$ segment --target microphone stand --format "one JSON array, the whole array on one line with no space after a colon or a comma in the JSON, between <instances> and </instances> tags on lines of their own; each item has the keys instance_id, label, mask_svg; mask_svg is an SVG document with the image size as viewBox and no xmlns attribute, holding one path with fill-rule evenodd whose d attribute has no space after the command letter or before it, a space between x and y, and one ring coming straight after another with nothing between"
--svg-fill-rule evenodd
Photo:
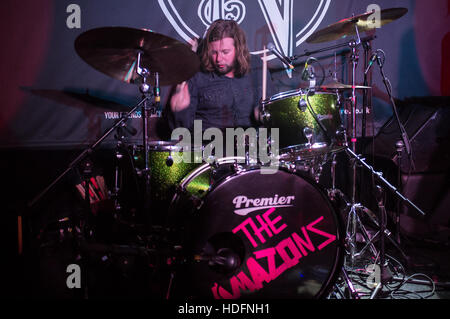
<instances>
[{"instance_id":1,"label":"microphone stand","mask_svg":"<svg viewBox=\"0 0 450 319\"><path fill-rule=\"evenodd\" d=\"M399 192L399 191L396 187L391 184L383 177L381 172L376 172L373 168L373 167L367 164L364 159L359 156L353 152L348 146L345 150L348 154L361 164L364 167L370 171L371 171L373 176L379 181L383 184L395 195L402 201L406 203L424 217L427 214L407 198Z\"/></svg>"},{"instance_id":2,"label":"microphone stand","mask_svg":"<svg viewBox=\"0 0 450 319\"><path fill-rule=\"evenodd\" d=\"M401 123L396 104L392 94L392 89L388 80L385 75L383 65L384 67L384 62L381 61L379 54L377 54L376 60L379 67L381 76L390 100L393 110L394 116L400 131L401 138L402 139L396 142L397 158L397 171L398 187L401 187L402 182L401 179L401 166L402 150L405 149L410 162L414 168L414 163L412 158L411 149L409 138L407 133L402 123ZM396 239L398 244L400 244L400 214L401 206L399 200L397 203L395 219L396 229Z\"/></svg>"},{"instance_id":3,"label":"microphone stand","mask_svg":"<svg viewBox=\"0 0 450 319\"><path fill-rule=\"evenodd\" d=\"M380 251L379 249L380 255L380 280L374 290L369 299L374 299L392 277L388 272L386 260L385 255L385 243L386 221L386 211L383 198L384 194L382 186L376 185L375 195L378 205L380 217L380 228L379 232L380 236Z\"/></svg>"},{"instance_id":4,"label":"microphone stand","mask_svg":"<svg viewBox=\"0 0 450 319\"><path fill-rule=\"evenodd\" d=\"M384 64L381 61L379 55L377 55L377 63L379 66L380 71L382 78L384 84L392 105L395 118L401 133L401 137L405 147L407 154L409 157L411 156L411 149L409 140L408 135L404 127L401 122L398 114L398 110L395 103L392 93L391 87L388 83L388 81L384 73L384 69L383 68ZM412 163L411 157L410 159Z\"/></svg>"}]
</instances>

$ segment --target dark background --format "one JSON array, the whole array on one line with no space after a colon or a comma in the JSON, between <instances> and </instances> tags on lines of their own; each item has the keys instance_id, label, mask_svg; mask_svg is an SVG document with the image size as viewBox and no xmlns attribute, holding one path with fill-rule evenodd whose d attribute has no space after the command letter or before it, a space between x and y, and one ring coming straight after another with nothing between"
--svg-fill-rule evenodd
<instances>
[{"instance_id":1,"label":"dark background","mask_svg":"<svg viewBox=\"0 0 450 319\"><path fill-rule=\"evenodd\" d=\"M31 89L87 91L93 96L120 104L129 109L139 101L140 94L137 86L108 77L89 66L74 51L74 42L77 36L90 29L106 26L126 26L136 28L146 28L186 43L193 34L202 35L206 28L204 22L212 18L204 7L221 1L142 0L122 1L71 1L33 0L15 1L6 0L0 3L0 30L3 43L0 53L0 147L3 182L1 231L6 255L11 261L18 257L17 242L17 215L24 216L25 251L33 255L33 247L29 243L39 230L63 216L78 214L83 208L81 199L74 187L80 180L78 167L72 170L40 199L31 212L25 207L46 187L55 180L82 151L98 139L114 122L105 112L115 112L114 107L90 105L75 101L57 101L31 93ZM372 50L381 49L386 53L385 73L392 84L393 95L412 144L412 158L404 157L398 166L395 146L399 133L388 96L376 65L370 70L369 79L371 85L366 140L360 140L359 151L394 184L398 185L398 167L401 171L402 191L428 214L422 218L408 206L402 206L402 231L409 236L448 244L450 196L449 185L450 141L449 137L450 81L450 1L389 1L376 1L382 9L400 7L408 8L407 15L375 31ZM287 55L296 55L344 42L348 39L308 45L304 40L307 32L311 33L350 16L363 13L373 1L238 1L245 4L245 15L236 9L232 13L236 15L246 33L251 51L255 53L269 42L282 43L282 52ZM269 60L269 70L279 93L305 85L300 76L306 56L296 60L297 68L290 74L283 69L281 63L275 59ZM112 188L115 158L114 151L116 140L112 133L91 156L94 166ZM291 19L278 12L292 27L290 36L280 32L275 39L262 10L262 4L277 4L280 11L292 4ZM340 82L350 83L351 68L348 49L337 50L337 76ZM359 185L364 203L373 207L371 175L364 171ZM81 28L68 28L67 21L70 15L65 9L74 2L81 10ZM332 80L329 72L334 72L334 50L312 56L319 58L327 73L326 83ZM138 114L128 121L128 125L137 129L137 135L126 137L130 145L141 145L142 121ZM348 168L345 156L341 156L342 188L348 187L346 176ZM359 47L360 60L357 71L357 83L362 84L364 53ZM134 193L134 180L129 176L124 185L126 192ZM389 210L395 210L395 197L387 196ZM162 103L166 104L169 87L162 87ZM171 6L172 22L163 9ZM362 97L358 94L358 107L362 108ZM21 286L12 285L21 295ZM152 139L160 139L157 133L152 133ZM132 202L137 199L132 194L128 198Z\"/></svg>"}]
</instances>

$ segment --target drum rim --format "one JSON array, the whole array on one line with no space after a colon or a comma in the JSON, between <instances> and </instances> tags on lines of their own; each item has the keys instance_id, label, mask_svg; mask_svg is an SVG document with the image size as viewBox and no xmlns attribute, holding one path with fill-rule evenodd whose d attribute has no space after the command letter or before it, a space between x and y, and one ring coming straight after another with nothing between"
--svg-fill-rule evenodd
<instances>
[{"instance_id":1,"label":"drum rim","mask_svg":"<svg viewBox=\"0 0 450 319\"><path fill-rule=\"evenodd\" d=\"M178 151L203 151L203 146L199 147L194 146L190 144L182 144L183 143L177 140L156 140L152 141L148 141L149 151L167 151L171 152ZM140 144L136 146L141 150L144 148L143 144ZM180 143L181 143L181 145L176 145Z\"/></svg>"},{"instance_id":2,"label":"drum rim","mask_svg":"<svg viewBox=\"0 0 450 319\"><path fill-rule=\"evenodd\" d=\"M346 146L334 145L330 145L324 142L320 142L310 145L313 147L308 147L308 143L291 145L280 149L278 158L282 159L287 156L296 156L300 157L299 160L305 159L309 159L321 155L332 154L340 152L344 150ZM308 154L308 150L312 150L312 154ZM316 147L313 146L316 145Z\"/></svg>"},{"instance_id":3,"label":"drum rim","mask_svg":"<svg viewBox=\"0 0 450 319\"><path fill-rule=\"evenodd\" d=\"M287 98L292 97L299 95L304 95L307 93L302 89L293 89L275 94L266 99L261 101L262 104L265 105ZM316 91L315 94L322 95L322 94L329 95L336 95L336 93L332 92L320 91Z\"/></svg>"}]
</instances>

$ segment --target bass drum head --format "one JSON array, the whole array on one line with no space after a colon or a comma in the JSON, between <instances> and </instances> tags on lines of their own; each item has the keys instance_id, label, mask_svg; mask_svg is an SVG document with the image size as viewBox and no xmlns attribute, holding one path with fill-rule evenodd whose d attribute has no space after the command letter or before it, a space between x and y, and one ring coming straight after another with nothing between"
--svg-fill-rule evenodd
<instances>
[{"instance_id":1,"label":"bass drum head","mask_svg":"<svg viewBox=\"0 0 450 319\"><path fill-rule=\"evenodd\" d=\"M326 195L318 186L306 178L280 169L273 174L263 174L263 169L257 168L230 174L211 188L204 198L201 208L188 218L183 237L184 247L193 261L186 266L181 279L184 297L199 298L232 299L242 298L246 299L261 298L273 299L322 298L334 282L342 266L341 224L338 216Z\"/></svg>"}]
</instances>

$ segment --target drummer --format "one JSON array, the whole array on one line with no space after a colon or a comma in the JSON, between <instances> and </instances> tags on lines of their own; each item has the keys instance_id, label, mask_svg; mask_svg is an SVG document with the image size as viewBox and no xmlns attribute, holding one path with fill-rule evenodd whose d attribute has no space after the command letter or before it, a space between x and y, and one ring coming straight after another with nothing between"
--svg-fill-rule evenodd
<instances>
[{"instance_id":1,"label":"drummer","mask_svg":"<svg viewBox=\"0 0 450 319\"><path fill-rule=\"evenodd\" d=\"M202 131L210 128L217 128L223 131L227 128L247 127L257 127L261 124L256 119L258 115L258 106L262 96L262 61L259 57L251 56L247 46L245 33L234 20L218 20L213 22L205 34L204 38L200 40L197 51L201 61L201 70L188 80L178 85L174 88L169 100L170 107L168 117L170 129L184 127L192 131L194 120L202 120ZM267 96L274 95L274 87L269 72L267 72L266 88Z\"/></svg>"}]
</instances>

